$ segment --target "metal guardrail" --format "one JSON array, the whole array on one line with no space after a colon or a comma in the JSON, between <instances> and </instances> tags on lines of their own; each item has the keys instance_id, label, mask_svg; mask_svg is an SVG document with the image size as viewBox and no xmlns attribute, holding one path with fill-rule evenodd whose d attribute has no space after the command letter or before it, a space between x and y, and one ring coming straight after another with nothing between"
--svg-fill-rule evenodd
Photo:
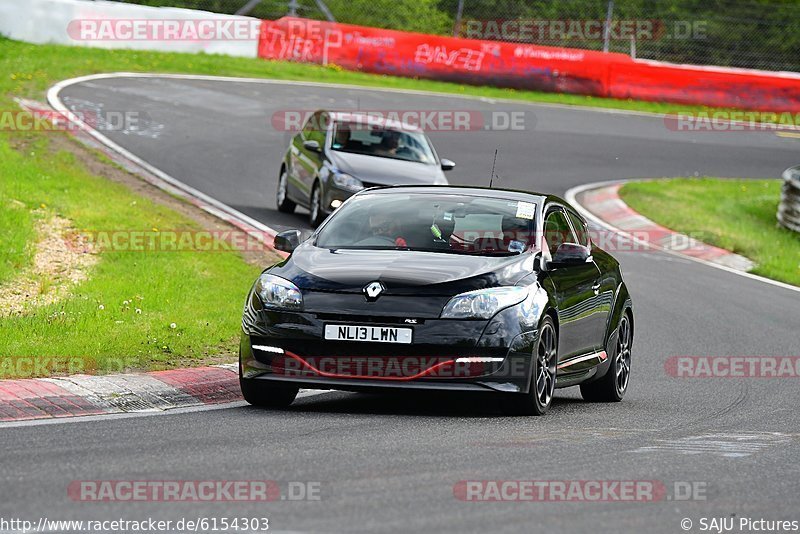
<instances>
[{"instance_id":1,"label":"metal guardrail","mask_svg":"<svg viewBox=\"0 0 800 534\"><path fill-rule=\"evenodd\" d=\"M785 227L796 232L800 232L800 166L788 168L783 174L784 184L783 183L781 198L777 214L777 218L780 224Z\"/></svg>"}]
</instances>

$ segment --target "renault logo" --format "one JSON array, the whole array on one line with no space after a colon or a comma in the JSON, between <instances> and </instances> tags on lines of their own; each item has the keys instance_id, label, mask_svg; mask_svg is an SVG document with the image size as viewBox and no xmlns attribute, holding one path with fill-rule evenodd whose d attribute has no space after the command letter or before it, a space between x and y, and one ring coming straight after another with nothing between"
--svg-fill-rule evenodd
<instances>
[{"instance_id":1,"label":"renault logo","mask_svg":"<svg viewBox=\"0 0 800 534\"><path fill-rule=\"evenodd\" d=\"M376 300L382 293L385 289L382 283L378 281L375 281L365 286L363 290L367 300L372 301Z\"/></svg>"}]
</instances>

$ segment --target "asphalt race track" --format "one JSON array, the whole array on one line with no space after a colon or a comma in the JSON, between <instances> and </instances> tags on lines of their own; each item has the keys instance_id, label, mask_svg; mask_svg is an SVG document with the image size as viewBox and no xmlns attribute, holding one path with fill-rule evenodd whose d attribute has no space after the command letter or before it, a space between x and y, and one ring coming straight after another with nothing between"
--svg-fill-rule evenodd
<instances>
[{"instance_id":1,"label":"asphalt race track","mask_svg":"<svg viewBox=\"0 0 800 534\"><path fill-rule=\"evenodd\" d=\"M3 460L2 487L10 489L0 501L0 516L71 519L269 516L272 531L392 532L397 531L597 532L599 524L620 532L681 532L681 520L711 517L798 520L800 437L798 378L673 378L663 365L670 356L799 356L800 294L666 254L617 251L635 304L636 326L632 383L624 402L613 405L584 403L576 390L558 390L550 414L540 418L504 418L495 405L476 398L373 396L333 392L301 399L287 412L267 411L236 405L214 410L0 429ZM150 121L142 132L108 132L110 139L178 179L276 229L305 226L305 215L286 216L275 211L274 190L287 134L273 130L269 119L280 110L349 109L454 109L524 111L526 131L430 132L440 155L458 162L449 179L456 184L486 184L494 150L499 146L499 186L561 194L575 185L621 178L672 176L778 177L784 168L800 162L800 141L766 133L675 132L654 116L344 88L221 81L119 78L84 82L60 93L66 104L146 113ZM322 490L320 501L259 504L217 503L75 503L66 494L71 480L106 480L237 480L316 481ZM665 483L669 495L659 502L464 502L454 497L454 485L463 480L653 480ZM693 482L705 489L705 500L682 501L673 495L675 482Z\"/></svg>"}]
</instances>

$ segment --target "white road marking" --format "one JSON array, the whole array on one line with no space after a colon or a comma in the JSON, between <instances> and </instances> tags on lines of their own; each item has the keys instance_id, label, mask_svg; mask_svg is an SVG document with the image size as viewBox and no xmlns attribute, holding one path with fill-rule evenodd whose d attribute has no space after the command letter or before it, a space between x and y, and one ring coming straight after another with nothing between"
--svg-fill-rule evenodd
<instances>
[{"instance_id":1,"label":"white road marking","mask_svg":"<svg viewBox=\"0 0 800 534\"><path fill-rule=\"evenodd\" d=\"M105 110L104 104L96 103L81 99L67 97L62 100L73 113L91 117L97 130L106 131L116 128L124 135L133 135L158 140L165 128L164 124L154 122L145 114L136 114L135 120L130 120L126 113L112 110Z\"/></svg>"},{"instance_id":2,"label":"white road marking","mask_svg":"<svg viewBox=\"0 0 800 534\"><path fill-rule=\"evenodd\" d=\"M738 458L750 456L773 446L789 442L793 439L791 435L775 432L742 432L738 433L714 433L667 440L658 440L658 444L638 448L633 452L640 453L649 453L672 452L691 455L708 454L731 458Z\"/></svg>"},{"instance_id":3,"label":"white road marking","mask_svg":"<svg viewBox=\"0 0 800 534\"><path fill-rule=\"evenodd\" d=\"M47 98L49 104L85 132L106 147L126 159L132 162L157 178L161 183L157 182L154 184L167 191L182 193L202 202L220 211L224 216L219 218L226 220L232 218L256 230L273 235L277 233L274 229L211 197L175 178L119 145L84 122L69 109L59 97L60 92L65 88L75 84L91 80L118 77L114 75L93 75L62 81L55 85L48 91Z\"/></svg>"}]
</instances>

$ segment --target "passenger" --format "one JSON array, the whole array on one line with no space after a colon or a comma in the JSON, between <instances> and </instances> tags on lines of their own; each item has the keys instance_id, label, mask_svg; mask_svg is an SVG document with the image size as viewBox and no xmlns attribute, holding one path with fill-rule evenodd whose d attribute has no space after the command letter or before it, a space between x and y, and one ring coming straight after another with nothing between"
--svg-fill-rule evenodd
<instances>
[{"instance_id":1,"label":"passenger","mask_svg":"<svg viewBox=\"0 0 800 534\"><path fill-rule=\"evenodd\" d=\"M531 235L530 224L528 220L509 216L504 216L502 221L503 239L503 249L512 252L521 252L527 249L531 242Z\"/></svg>"}]
</instances>

